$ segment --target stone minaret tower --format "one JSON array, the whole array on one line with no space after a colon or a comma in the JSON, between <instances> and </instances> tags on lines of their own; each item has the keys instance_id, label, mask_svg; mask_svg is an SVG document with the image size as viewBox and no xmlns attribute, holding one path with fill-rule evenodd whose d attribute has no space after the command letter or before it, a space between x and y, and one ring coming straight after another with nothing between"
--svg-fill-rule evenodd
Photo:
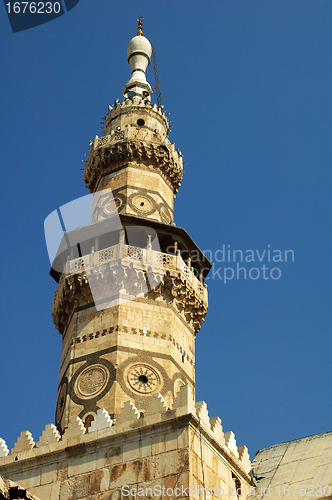
<instances>
[{"instance_id":1,"label":"stone minaret tower","mask_svg":"<svg viewBox=\"0 0 332 500\"><path fill-rule=\"evenodd\" d=\"M56 326L63 338L55 424L48 424L36 443L29 431L22 431L10 454L6 443L0 437L0 477L0 491L6 489L11 498L33 498L45 500L113 500L143 498L188 498L198 500L205 498L246 498L252 485L249 456L246 446L238 447L233 432L224 432L219 417L209 418L206 402L195 403L195 337L207 312L207 292L204 280L211 265L186 232L174 224L173 201L182 181L182 158L168 139L169 126L167 118L161 107L151 105L151 89L144 74L151 57L151 45L140 31L128 44L128 60L133 73L123 89L124 102L116 101L105 119L104 136L95 138L85 165L84 180L91 194L73 203L74 215L70 206L60 207L64 225L69 211L69 219L79 220L80 211L86 212L86 202L90 205L88 222L64 234L50 272L58 284L54 297L52 315ZM56 221L55 212L50 219Z\"/></svg>"},{"instance_id":2,"label":"stone minaret tower","mask_svg":"<svg viewBox=\"0 0 332 500\"><path fill-rule=\"evenodd\" d=\"M194 393L195 383L195 336L204 320L207 309L207 291L203 281L211 265L186 232L174 224L173 202L181 183L183 171L181 155L168 138L169 124L163 109L151 104L152 90L144 75L152 53L150 42L140 33L130 41L127 52L132 74L123 91L123 104L116 100L105 119L104 136L95 138L85 165L84 179L86 185L94 195L92 223L68 234L67 239L76 243L58 252L57 265L53 265L52 275L59 283L55 293L52 312L55 324L63 338L56 420L59 431L63 433L70 420L77 414L88 428L99 408L105 408L113 419L120 412L124 402L131 399L143 416L146 409L147 397L160 392L168 405L172 404L181 386L189 384ZM64 270L56 273L55 268Z\"/></svg>"}]
</instances>

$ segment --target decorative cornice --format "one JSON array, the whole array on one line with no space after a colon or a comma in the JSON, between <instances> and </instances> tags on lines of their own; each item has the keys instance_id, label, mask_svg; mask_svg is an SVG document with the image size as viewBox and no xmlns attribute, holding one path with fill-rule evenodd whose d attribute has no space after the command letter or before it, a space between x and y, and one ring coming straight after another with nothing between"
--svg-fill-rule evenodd
<instances>
[{"instance_id":1,"label":"decorative cornice","mask_svg":"<svg viewBox=\"0 0 332 500\"><path fill-rule=\"evenodd\" d=\"M63 335L64 331L76 307L84 302L86 303L93 302L93 300L87 278L86 273L76 274L66 275L62 274L58 286L54 293L52 309L52 315L54 323L59 332Z\"/></svg>"},{"instance_id":2,"label":"decorative cornice","mask_svg":"<svg viewBox=\"0 0 332 500\"><path fill-rule=\"evenodd\" d=\"M118 167L120 161L135 161L139 163L147 162L153 166L173 189L174 194L176 194L181 184L183 175L182 160L178 153L169 146L165 144L131 140L126 140L124 133L112 136L110 135L96 139L85 165L84 178L85 183L91 192L94 192L100 177L104 170L113 166Z\"/></svg>"},{"instance_id":3,"label":"decorative cornice","mask_svg":"<svg viewBox=\"0 0 332 500\"><path fill-rule=\"evenodd\" d=\"M107 283L107 287L112 289L118 296L120 301L132 300L136 297L142 296L155 299L161 297L168 303L173 305L176 309L185 319L193 329L196 334L204 321L208 306L206 298L197 288L196 291L180 270L167 270L164 276L160 282L161 275L159 270L153 272L150 267L148 274L140 269L135 269L131 263L122 261L114 266L108 263L94 269L93 274L94 297L96 293L96 283L100 283L100 291L103 295L103 283ZM63 334L75 308L83 303L90 303L94 301L90 289L89 281L91 280L91 274L88 280L87 273L83 272L74 274L63 274L54 295L52 314L56 328ZM149 282L149 291L144 293L145 284Z\"/></svg>"}]
</instances>

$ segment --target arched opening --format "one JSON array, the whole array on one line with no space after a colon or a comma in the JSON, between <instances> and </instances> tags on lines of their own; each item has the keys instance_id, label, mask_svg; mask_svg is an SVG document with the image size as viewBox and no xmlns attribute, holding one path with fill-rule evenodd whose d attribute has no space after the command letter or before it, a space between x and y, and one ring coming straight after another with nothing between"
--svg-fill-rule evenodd
<instances>
[{"instance_id":1,"label":"arched opening","mask_svg":"<svg viewBox=\"0 0 332 500\"><path fill-rule=\"evenodd\" d=\"M85 417L84 421L84 425L87 431L88 431L89 427L90 427L92 422L94 419L94 415L90 414L89 414Z\"/></svg>"}]
</instances>

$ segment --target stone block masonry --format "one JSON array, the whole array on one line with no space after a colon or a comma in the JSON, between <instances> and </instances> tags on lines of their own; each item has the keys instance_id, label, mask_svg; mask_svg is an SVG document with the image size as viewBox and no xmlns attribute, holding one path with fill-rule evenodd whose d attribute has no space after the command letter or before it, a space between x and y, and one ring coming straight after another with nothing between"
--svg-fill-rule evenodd
<instances>
[{"instance_id":1,"label":"stone block masonry","mask_svg":"<svg viewBox=\"0 0 332 500\"><path fill-rule=\"evenodd\" d=\"M234 488L235 478L245 488L252 484L249 476L250 462L247 448L243 446L237 448L234 433L226 433L225 439L220 419L216 417L210 419L205 402L195 404L190 386L182 386L171 409L160 394L150 395L146 413L143 418L131 400L124 404L120 414L112 421L105 409L100 409L87 430L78 416L71 420L61 439L53 424L47 425L37 444L27 430L22 432L10 454L2 439L3 456L0 460L0 474L5 478L9 478L40 500L79 500L84 499L101 500L126 498L124 488L151 488L153 492L164 487L164 492L169 488L188 489L190 485L197 485L201 488ZM191 498L199 498L198 493L192 493Z\"/></svg>"}]
</instances>

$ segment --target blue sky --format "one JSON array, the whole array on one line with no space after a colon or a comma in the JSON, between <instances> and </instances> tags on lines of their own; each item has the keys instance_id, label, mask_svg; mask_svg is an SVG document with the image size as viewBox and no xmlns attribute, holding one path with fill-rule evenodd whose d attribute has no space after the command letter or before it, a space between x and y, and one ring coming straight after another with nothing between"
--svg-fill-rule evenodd
<instances>
[{"instance_id":1,"label":"blue sky","mask_svg":"<svg viewBox=\"0 0 332 500\"><path fill-rule=\"evenodd\" d=\"M175 203L175 222L186 229L200 247L213 253L214 269L208 282L209 310L196 342L196 399L207 401L210 416L220 416L225 431L234 431L238 445L246 444L253 459L256 450L281 442L331 430L332 403L331 398L331 165L332 97L331 92L332 6L329 0L211 0L207 2L134 0L126 5L104 0L81 0L77 6L62 17L34 29L12 34L4 6L0 17L1 63L2 238L1 383L0 435L11 449L22 430L29 429L37 441L46 424L54 421L61 343L61 338L52 324L51 307L55 283L51 277L43 230L44 219L56 208L87 193L83 181L82 162L90 139L101 134L100 123L110 104L119 97L131 73L126 58L127 43L136 33L136 17L144 15L144 33L156 47L162 99L174 127L169 137L184 154L185 175ZM232 250L294 250L294 262L246 262L247 274L252 267L279 267L281 279L222 279L225 267L237 268L235 262L217 262L224 244ZM153 70L150 66L146 75L153 86Z\"/></svg>"}]
</instances>

